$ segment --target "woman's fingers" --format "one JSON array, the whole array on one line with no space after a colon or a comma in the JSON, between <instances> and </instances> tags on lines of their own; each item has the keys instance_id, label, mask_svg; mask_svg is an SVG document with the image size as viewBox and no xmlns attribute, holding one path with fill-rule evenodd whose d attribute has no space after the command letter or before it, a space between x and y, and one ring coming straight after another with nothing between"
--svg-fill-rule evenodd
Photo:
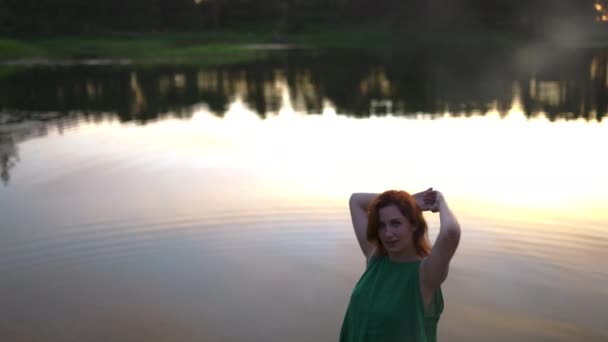
<instances>
[{"instance_id":1,"label":"woman's fingers","mask_svg":"<svg viewBox=\"0 0 608 342\"><path fill-rule=\"evenodd\" d=\"M437 197L437 191L433 190L430 186L428 189L414 195L416 202L420 208L420 209L424 211L429 210L437 213L436 207Z\"/></svg>"},{"instance_id":2,"label":"woman's fingers","mask_svg":"<svg viewBox=\"0 0 608 342\"><path fill-rule=\"evenodd\" d=\"M436 193L435 191L431 191L427 193L426 193L424 198L425 202L430 204L435 202L436 198Z\"/></svg>"}]
</instances>

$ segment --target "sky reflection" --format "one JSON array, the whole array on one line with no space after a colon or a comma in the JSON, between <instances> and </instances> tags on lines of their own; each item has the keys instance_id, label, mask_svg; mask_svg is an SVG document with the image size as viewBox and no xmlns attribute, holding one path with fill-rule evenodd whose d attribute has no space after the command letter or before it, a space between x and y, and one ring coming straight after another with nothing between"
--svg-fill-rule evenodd
<instances>
[{"instance_id":1,"label":"sky reflection","mask_svg":"<svg viewBox=\"0 0 608 342\"><path fill-rule=\"evenodd\" d=\"M59 137L49 136L33 150L42 158L62 154L63 159L73 156L85 158L94 151L96 157L125 160L134 165L140 164L151 170L178 166L196 169L232 170L256 176L256 189L261 193L273 193L294 199L311 197L341 200L352 191L377 191L390 188L400 188L415 191L431 186L441 190L471 211L520 210L519 215L534 212L571 213L599 219L608 217L604 210L607 203L608 184L605 180L608 168L603 161L601 148L608 140L608 126L599 122L580 120L556 120L551 122L542 117L526 118L516 97L510 110L504 114L492 109L480 116L460 117L446 114L430 120L423 115L411 117L384 116L359 119L337 114L328 100L321 113L312 115L294 111L286 84L277 84L282 90L282 106L279 111L262 118L237 97L222 118L203 107L196 108L191 119L168 119L142 126L108 120L100 123L82 123L74 130ZM21 151L22 159L14 171L17 180L29 156ZM58 165L62 160L53 160L58 172L71 172L75 165Z\"/></svg>"},{"instance_id":2,"label":"sky reflection","mask_svg":"<svg viewBox=\"0 0 608 342\"><path fill-rule=\"evenodd\" d=\"M153 154L159 163L173 164L175 158L198 167L243 169L265 175L273 181L262 191L279 192L287 188L290 197L342 197L352 191L377 191L388 188L402 188L414 191L433 186L458 199L472 201L471 210L490 209L497 205L508 208L559 212L563 210L603 218L608 183L604 181L607 168L602 161L600 148L607 142L607 126L596 122L576 120L550 122L543 118L526 118L516 106L505 115L490 111L486 115L463 118L448 115L431 120L386 116L362 120L337 115L329 103L319 115L299 114L288 105L263 119L237 99L221 119L204 109L197 110L191 120L168 120L144 126L93 125L89 129L112 135L115 130L128 130L129 134L117 134L115 142L122 149L128 149L137 154Z\"/></svg>"}]
</instances>

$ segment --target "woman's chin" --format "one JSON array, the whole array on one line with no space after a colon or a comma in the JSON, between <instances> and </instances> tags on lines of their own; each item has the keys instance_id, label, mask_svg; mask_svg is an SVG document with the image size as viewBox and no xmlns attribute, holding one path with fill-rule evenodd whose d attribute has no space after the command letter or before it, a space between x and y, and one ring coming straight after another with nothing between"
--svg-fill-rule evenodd
<instances>
[{"instance_id":1,"label":"woman's chin","mask_svg":"<svg viewBox=\"0 0 608 342\"><path fill-rule=\"evenodd\" d=\"M385 242L384 247L387 251L389 250L393 251L397 249L398 249L398 245L395 243L386 243Z\"/></svg>"}]
</instances>

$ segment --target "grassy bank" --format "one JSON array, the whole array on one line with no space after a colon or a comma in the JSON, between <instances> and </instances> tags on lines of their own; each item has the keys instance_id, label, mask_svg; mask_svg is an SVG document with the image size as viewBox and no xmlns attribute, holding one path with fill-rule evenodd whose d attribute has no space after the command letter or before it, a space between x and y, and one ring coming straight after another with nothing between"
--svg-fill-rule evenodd
<instances>
[{"instance_id":1,"label":"grassy bank","mask_svg":"<svg viewBox=\"0 0 608 342\"><path fill-rule=\"evenodd\" d=\"M46 57L47 53L46 49L40 47L30 42L18 40L10 39L4 39L0 38L0 58L5 59L10 59L27 57L42 56Z\"/></svg>"},{"instance_id":2,"label":"grassy bank","mask_svg":"<svg viewBox=\"0 0 608 342\"><path fill-rule=\"evenodd\" d=\"M23 39L0 39L0 60L37 58L55 60L81 58L100 58L129 59L139 63L172 63L183 61L204 64L224 64L248 61L264 55L263 49L253 49L251 45L275 44L319 48L342 48L387 49L410 44L420 44L444 47L457 46L482 47L517 44L522 38L512 34L491 32L463 33L446 32L442 33L396 33L391 31L388 25L380 23L361 27L337 28L314 26L303 28L296 34L277 35L271 26L242 27L237 29L191 33L104 33L106 34ZM595 37L595 41L607 42L608 35Z\"/></svg>"},{"instance_id":3,"label":"grassy bank","mask_svg":"<svg viewBox=\"0 0 608 342\"><path fill-rule=\"evenodd\" d=\"M162 33L158 32L144 33L115 33L23 39L0 39L0 59L30 59L35 58L46 59L101 58L128 59L143 63L151 63L174 62L178 60L213 63L217 62L226 63L252 59L264 54L263 50L251 46L291 46L321 48L369 48L380 49L390 47L392 36L388 26L382 23L353 28L322 27L318 25L301 28L298 33L284 34L277 34L274 26L262 25L243 27L236 29L189 33Z\"/></svg>"},{"instance_id":4,"label":"grassy bank","mask_svg":"<svg viewBox=\"0 0 608 342\"><path fill-rule=\"evenodd\" d=\"M109 33L101 35L86 35L21 39L0 39L0 60L33 59L58 60L73 59L129 59L139 63L173 63L181 61L193 62L201 64L223 64L234 63L253 59L262 56L264 52L250 48L249 44L265 43L271 41L271 35L267 33L252 32L245 30L238 31L223 31L199 33Z\"/></svg>"}]
</instances>

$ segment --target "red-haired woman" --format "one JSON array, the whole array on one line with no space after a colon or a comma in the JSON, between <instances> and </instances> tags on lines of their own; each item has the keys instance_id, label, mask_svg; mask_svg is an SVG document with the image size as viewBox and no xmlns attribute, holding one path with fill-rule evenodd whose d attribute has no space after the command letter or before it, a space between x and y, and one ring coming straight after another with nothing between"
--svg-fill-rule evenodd
<instances>
[{"instance_id":1,"label":"red-haired woman","mask_svg":"<svg viewBox=\"0 0 608 342\"><path fill-rule=\"evenodd\" d=\"M441 286L448 274L449 264L457 248L460 237L459 223L440 192L429 189L413 196L404 191L389 190L381 194L355 193L350 197L350 212L357 240L367 260L367 268L353 290L340 334L340 342L436 342L437 323L444 307ZM423 211L439 212L440 230L433 247L429 242Z\"/></svg>"}]
</instances>

